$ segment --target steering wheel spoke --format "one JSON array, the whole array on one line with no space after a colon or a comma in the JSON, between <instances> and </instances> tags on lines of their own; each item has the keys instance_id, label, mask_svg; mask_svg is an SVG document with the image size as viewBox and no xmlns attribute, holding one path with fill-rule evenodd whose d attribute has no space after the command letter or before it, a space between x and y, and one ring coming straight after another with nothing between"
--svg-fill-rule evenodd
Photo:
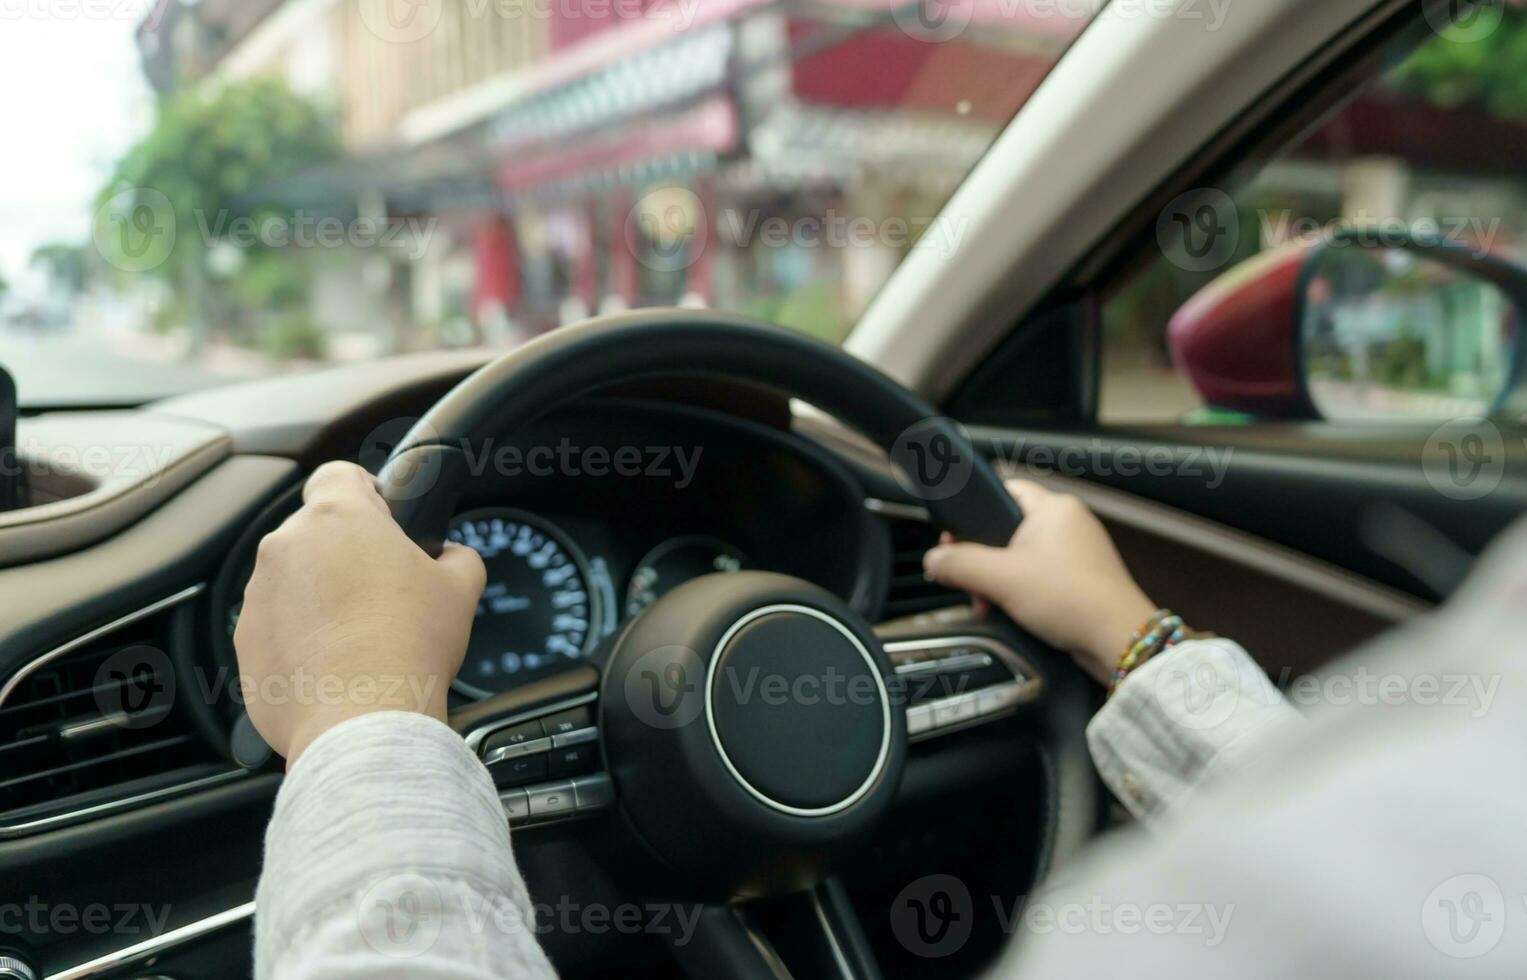
<instances>
[{"instance_id":1,"label":"steering wheel spoke","mask_svg":"<svg viewBox=\"0 0 1527 980\"><path fill-rule=\"evenodd\" d=\"M672 954L685 975L696 978L728 977L740 980L788 980L808 977L829 980L880 980L882 975L859 918L840 879L830 877L812 889L758 902L706 907L689 942L672 945Z\"/></svg>"},{"instance_id":2,"label":"steering wheel spoke","mask_svg":"<svg viewBox=\"0 0 1527 980\"><path fill-rule=\"evenodd\" d=\"M1107 797L1092 765L1085 734L1087 723L1099 705L1100 691L1063 652L1052 649L996 610L987 615L887 624L876 631L899 679L907 681L905 697L909 738L918 748L909 762L908 781L947 790L989 777L990 761L980 749L1011 754L1006 738L1026 739L1039 753L1051 830L1038 861L1042 873L1067 861L1105 824ZM941 739L1009 719L1012 731L956 758L925 759L926 752L938 750ZM993 660L985 666L982 654Z\"/></svg>"},{"instance_id":3,"label":"steering wheel spoke","mask_svg":"<svg viewBox=\"0 0 1527 980\"><path fill-rule=\"evenodd\" d=\"M516 827L566 821L591 816L616 805L615 786L604 764L597 710L599 671L586 663L511 692L476 703L452 716L451 722L492 775L510 824Z\"/></svg>"},{"instance_id":4,"label":"steering wheel spoke","mask_svg":"<svg viewBox=\"0 0 1527 980\"><path fill-rule=\"evenodd\" d=\"M907 715L908 733L914 744L1006 718L1042 697L1045 682L1038 668L1014 646L995 636L975 632L957 631L883 641L883 647L893 665Z\"/></svg>"}]
</instances>

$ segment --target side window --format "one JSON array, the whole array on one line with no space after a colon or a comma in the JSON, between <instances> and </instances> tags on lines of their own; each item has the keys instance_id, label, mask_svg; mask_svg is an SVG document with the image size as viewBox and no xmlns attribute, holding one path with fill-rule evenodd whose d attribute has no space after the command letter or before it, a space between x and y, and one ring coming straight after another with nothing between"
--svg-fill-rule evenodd
<instances>
[{"instance_id":1,"label":"side window","mask_svg":"<svg viewBox=\"0 0 1527 980\"><path fill-rule=\"evenodd\" d=\"M1100 422L1246 424L1268 418L1378 419L1455 417L1520 412L1520 393L1512 393L1526 356L1519 310L1527 306L1527 75L1527 10L1493 3L1439 32L1436 28L1389 51L1383 69L1338 110L1271 161L1222 188L1199 188L1169 205L1158 223L1156 240L1105 298Z\"/></svg>"}]
</instances>

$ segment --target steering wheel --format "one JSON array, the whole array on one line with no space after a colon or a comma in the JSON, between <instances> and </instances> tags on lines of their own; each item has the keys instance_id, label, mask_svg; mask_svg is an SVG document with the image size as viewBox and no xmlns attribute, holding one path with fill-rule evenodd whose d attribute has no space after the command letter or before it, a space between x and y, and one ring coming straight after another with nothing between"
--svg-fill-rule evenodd
<instances>
[{"instance_id":1,"label":"steering wheel","mask_svg":"<svg viewBox=\"0 0 1527 980\"><path fill-rule=\"evenodd\" d=\"M1065 859L1100 828L1105 796L1087 753L1083 732L1096 698L1091 684L1071 662L998 614L982 621L881 635L839 598L803 580L760 571L698 578L670 592L608 639L592 660L556 678L475 705L451 719L460 731L480 733L572 692L596 703L600 741L625 829L639 839L649 869L633 887L659 891L665 899L707 903L694 938L673 952L689 975L758 978L782 976L779 958L736 910L752 899L809 894L816 914L797 918L820 933L809 942L825 959L813 973L879 977L869 945L832 869L863 844L897 801L915 729L932 725L934 706L909 709L904 654L974 644L997 652L1014 675L1003 707L1040 754L1046 819L1039 873ZM397 445L379 477L380 490L401 527L429 553L438 555L470 472L468 446L511 433L576 397L609 386L651 376L710 376L764 385L814 404L885 448L935 525L965 540L1005 545L1022 519L1017 506L961 428L884 374L835 348L777 327L711 311L663 310L608 316L558 330L490 362L443 397ZM973 693L950 711L976 710Z\"/></svg>"}]
</instances>

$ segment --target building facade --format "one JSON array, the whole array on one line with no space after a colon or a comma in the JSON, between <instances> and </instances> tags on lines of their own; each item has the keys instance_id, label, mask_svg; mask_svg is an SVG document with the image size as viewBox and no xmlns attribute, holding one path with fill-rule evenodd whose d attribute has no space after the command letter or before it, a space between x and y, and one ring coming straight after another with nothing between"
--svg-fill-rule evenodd
<instances>
[{"instance_id":1,"label":"building facade","mask_svg":"<svg viewBox=\"0 0 1527 980\"><path fill-rule=\"evenodd\" d=\"M889 0L292 0L203 0L160 20L157 35L140 37L146 70L159 86L214 85L259 74L281 77L297 92L335 106L349 157L342 166L293 178L280 190L293 206L338 215L368 215L423 231L385 254L330 257L313 301L341 356L452 343L507 344L595 313L656 304L711 305L763 316L833 340L839 340L909 249L952 246L960 222L935 223L943 203L1086 21L1053 15L1026 19L994 1L960 5L972 18L952 40L922 34L939 28L906 23Z\"/></svg>"}]
</instances>

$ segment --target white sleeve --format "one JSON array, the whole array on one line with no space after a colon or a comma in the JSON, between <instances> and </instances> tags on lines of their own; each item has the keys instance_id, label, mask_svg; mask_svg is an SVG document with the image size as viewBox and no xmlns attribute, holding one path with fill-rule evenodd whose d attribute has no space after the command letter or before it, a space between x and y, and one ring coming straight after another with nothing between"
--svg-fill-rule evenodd
<instances>
[{"instance_id":1,"label":"white sleeve","mask_svg":"<svg viewBox=\"0 0 1527 980\"><path fill-rule=\"evenodd\" d=\"M423 715L389 712L363 716L338 725L313 742L290 772L280 790L266 837L265 862L257 893L255 966L257 980L408 978L412 980L485 980L504 977L549 980L556 974L537 942L529 897L511 852L508 824L489 774L456 732Z\"/></svg>"},{"instance_id":2,"label":"white sleeve","mask_svg":"<svg viewBox=\"0 0 1527 980\"><path fill-rule=\"evenodd\" d=\"M1313 675L1298 696L1302 721L1258 740L1249 727L1228 745L1262 741L1266 750L1228 767L1224 747L1208 747L1215 785L1149 832L1131 831L1106 836L1029 897L1008 924L1015 941L991 976L1029 980L1107 976L1185 980L1282 980L1294 977L1460 978L1510 980L1521 978L1527 944L1527 855L1519 829L1527 824L1527 795L1522 788L1522 746L1527 743L1527 675L1523 655L1527 624L1527 528L1527 522L1492 551L1444 611L1418 620ZM1214 687L1223 699L1212 712L1207 698L1190 705L1213 739L1266 710L1243 688ZM1185 668L1197 661L1186 644L1154 666ZM1156 688L1145 668L1123 686L1135 688L1130 703ZM1136 707L1158 722L1173 718L1171 709ZM1194 751L1206 745L1186 735Z\"/></svg>"},{"instance_id":3,"label":"white sleeve","mask_svg":"<svg viewBox=\"0 0 1527 980\"><path fill-rule=\"evenodd\" d=\"M1137 818L1154 824L1165 817L1183 800L1266 745L1272 731L1299 716L1244 649L1232 641L1218 638L1187 641L1157 656L1129 675L1089 725L1086 733L1093 759L1106 784Z\"/></svg>"}]
</instances>

